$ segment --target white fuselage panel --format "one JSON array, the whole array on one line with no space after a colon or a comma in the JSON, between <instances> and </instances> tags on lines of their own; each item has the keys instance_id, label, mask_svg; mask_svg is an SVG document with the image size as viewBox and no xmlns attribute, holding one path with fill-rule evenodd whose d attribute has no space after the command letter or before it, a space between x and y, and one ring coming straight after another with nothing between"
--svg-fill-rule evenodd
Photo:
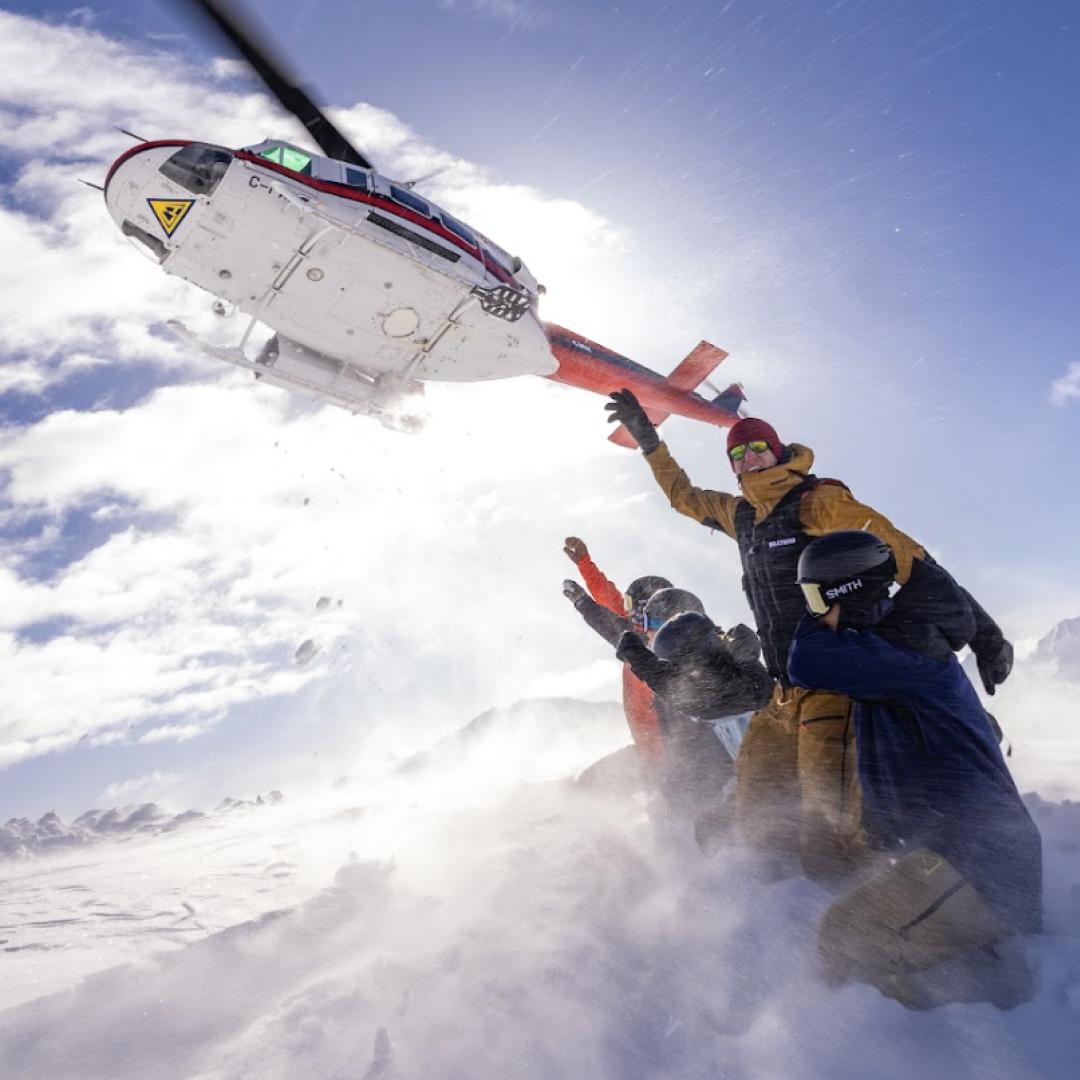
<instances>
[{"instance_id":1,"label":"white fuselage panel","mask_svg":"<svg viewBox=\"0 0 1080 1080\"><path fill-rule=\"evenodd\" d=\"M211 196L194 195L158 171L176 147L154 146L122 160L108 184L107 205L118 226L128 221L165 246L163 269L205 289L292 340L369 375L399 375L422 381L472 381L551 373L558 366L534 309L513 323L484 312L471 289L503 285L479 260L384 207L329 193L253 162L234 158ZM154 208L169 202L186 205L170 234Z\"/></svg>"}]
</instances>

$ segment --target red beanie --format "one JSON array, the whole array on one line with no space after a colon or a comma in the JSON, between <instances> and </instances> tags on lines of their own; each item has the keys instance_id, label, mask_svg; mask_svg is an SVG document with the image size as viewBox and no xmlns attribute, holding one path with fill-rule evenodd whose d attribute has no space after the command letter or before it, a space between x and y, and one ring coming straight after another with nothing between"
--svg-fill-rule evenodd
<instances>
[{"instance_id":1,"label":"red beanie","mask_svg":"<svg viewBox=\"0 0 1080 1080\"><path fill-rule=\"evenodd\" d=\"M754 418L743 418L730 428L727 438L727 448L730 453L732 447L755 440L764 440L779 461L782 457L785 449L773 427L765 421Z\"/></svg>"}]
</instances>

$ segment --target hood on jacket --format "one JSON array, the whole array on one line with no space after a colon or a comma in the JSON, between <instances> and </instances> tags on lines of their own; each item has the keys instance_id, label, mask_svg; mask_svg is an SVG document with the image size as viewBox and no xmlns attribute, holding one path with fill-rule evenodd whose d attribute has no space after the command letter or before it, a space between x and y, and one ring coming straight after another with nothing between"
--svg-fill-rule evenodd
<instances>
[{"instance_id":1,"label":"hood on jacket","mask_svg":"<svg viewBox=\"0 0 1080 1080\"><path fill-rule=\"evenodd\" d=\"M755 510L755 523L759 523L771 513L788 492L803 482L810 473L814 462L814 453L810 448L796 443L788 445L789 455L787 460L767 469L741 474L738 481L742 494Z\"/></svg>"}]
</instances>

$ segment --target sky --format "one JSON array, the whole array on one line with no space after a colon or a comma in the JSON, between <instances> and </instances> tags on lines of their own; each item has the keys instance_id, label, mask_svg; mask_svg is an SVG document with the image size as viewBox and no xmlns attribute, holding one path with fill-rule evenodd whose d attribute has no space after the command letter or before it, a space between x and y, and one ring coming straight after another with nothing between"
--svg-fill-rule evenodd
<instances>
[{"instance_id":1,"label":"sky","mask_svg":"<svg viewBox=\"0 0 1080 1080\"><path fill-rule=\"evenodd\" d=\"M404 753L492 705L545 694L617 698L618 668L560 597L563 536L581 534L617 583L658 572L699 592L718 622L745 620L735 546L671 512L637 456L607 444L601 399L534 380L429 389L432 423L413 438L264 387L176 344L162 326L173 315L225 341L237 330L210 315L210 297L160 273L116 232L97 193L74 180L98 181L130 140L112 128L242 146L271 135L302 140L217 39L179 4L13 5L0 9L0 141L4 149L0 286L0 695L0 818L149 798L181 807L266 789L325 783L375 756ZM389 174L409 179L451 165L421 190L525 260L548 289L542 314L664 371L705 337L731 352L722 373L745 384L752 412L817 452L817 473L836 477L930 548L1021 643L1080 613L1080 509L1074 494L1080 403L1075 102L1080 74L1071 4L808 3L526 4L511 0L405 0L398 4L265 3L249 6L342 127ZM664 434L697 483L733 490L720 431L673 419ZM309 638L320 650L304 667L292 655Z\"/></svg>"}]
</instances>

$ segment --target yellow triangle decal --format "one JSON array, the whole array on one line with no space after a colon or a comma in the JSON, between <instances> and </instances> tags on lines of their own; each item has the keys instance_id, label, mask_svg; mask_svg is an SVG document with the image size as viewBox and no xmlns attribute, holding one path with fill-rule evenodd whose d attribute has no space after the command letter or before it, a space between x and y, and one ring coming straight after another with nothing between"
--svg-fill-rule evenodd
<instances>
[{"instance_id":1,"label":"yellow triangle decal","mask_svg":"<svg viewBox=\"0 0 1080 1080\"><path fill-rule=\"evenodd\" d=\"M167 237L171 237L194 203L194 199L181 200L171 199L148 199L147 201L152 211L165 233Z\"/></svg>"}]
</instances>

